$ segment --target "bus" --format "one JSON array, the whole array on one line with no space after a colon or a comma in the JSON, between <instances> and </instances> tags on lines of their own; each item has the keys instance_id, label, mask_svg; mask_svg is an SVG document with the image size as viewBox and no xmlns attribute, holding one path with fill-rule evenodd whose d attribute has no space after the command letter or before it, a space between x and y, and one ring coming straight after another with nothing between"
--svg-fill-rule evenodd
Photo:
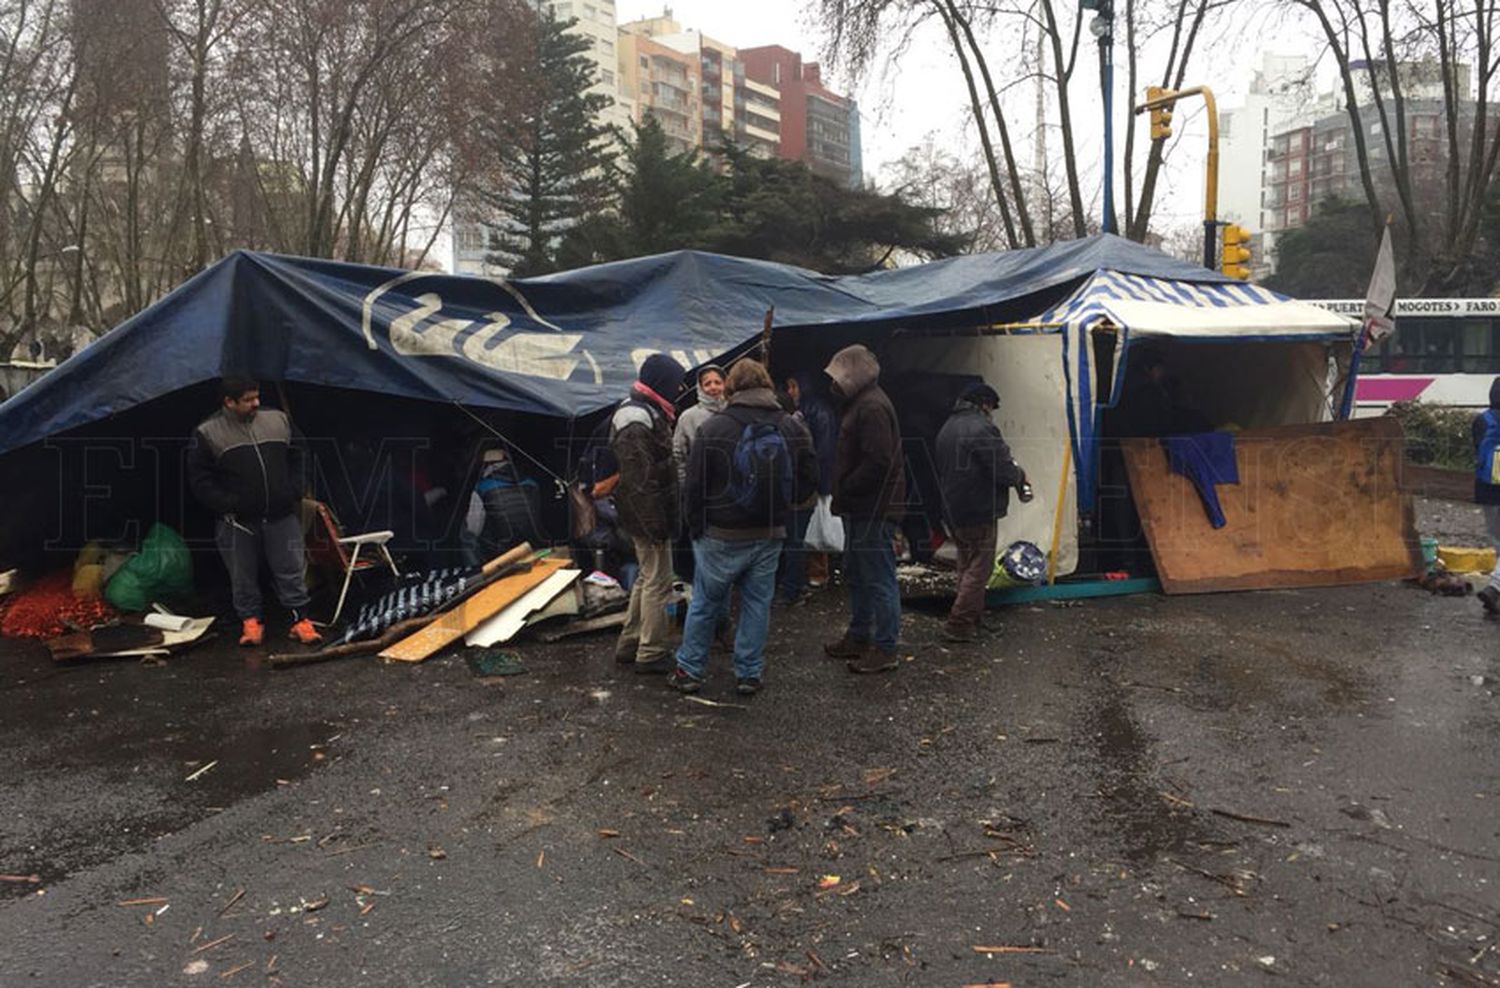
<instances>
[{"instance_id":1,"label":"bus","mask_svg":"<svg viewBox=\"0 0 1500 988\"><path fill-rule=\"evenodd\" d=\"M1491 382L1500 374L1500 298L1427 298L1397 300L1394 309L1394 331L1379 345L1361 355L1354 405L1354 415L1381 414L1394 402L1417 400L1437 405L1475 409L1488 407ZM1362 318L1364 304L1363 299L1303 300L1340 314Z\"/></svg>"}]
</instances>

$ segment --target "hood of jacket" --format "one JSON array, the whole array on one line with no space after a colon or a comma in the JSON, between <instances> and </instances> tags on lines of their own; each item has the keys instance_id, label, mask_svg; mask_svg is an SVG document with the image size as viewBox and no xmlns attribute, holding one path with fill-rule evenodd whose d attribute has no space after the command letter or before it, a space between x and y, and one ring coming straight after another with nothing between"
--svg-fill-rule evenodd
<instances>
[{"instance_id":1,"label":"hood of jacket","mask_svg":"<svg viewBox=\"0 0 1500 988\"><path fill-rule=\"evenodd\" d=\"M837 351L824 371L838 388L845 400L851 399L878 381L880 369L876 356L865 346L856 344Z\"/></svg>"},{"instance_id":2,"label":"hood of jacket","mask_svg":"<svg viewBox=\"0 0 1500 988\"><path fill-rule=\"evenodd\" d=\"M701 385L697 385L695 389L696 393L697 404L708 409L713 412L722 411L727 403L722 391L718 397L711 397L705 394Z\"/></svg>"},{"instance_id":3,"label":"hood of jacket","mask_svg":"<svg viewBox=\"0 0 1500 988\"><path fill-rule=\"evenodd\" d=\"M1489 394L1489 408L1500 410L1500 377L1496 377L1492 382Z\"/></svg>"}]
</instances>

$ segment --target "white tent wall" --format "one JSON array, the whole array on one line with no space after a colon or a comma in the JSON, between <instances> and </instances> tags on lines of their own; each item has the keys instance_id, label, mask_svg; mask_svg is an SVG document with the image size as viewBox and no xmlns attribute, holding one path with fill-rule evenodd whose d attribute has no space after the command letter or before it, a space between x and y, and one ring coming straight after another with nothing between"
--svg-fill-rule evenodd
<instances>
[{"instance_id":1,"label":"white tent wall","mask_svg":"<svg viewBox=\"0 0 1500 988\"><path fill-rule=\"evenodd\" d=\"M1032 485L1036 497L1029 505L1012 498L1007 516L999 522L998 546L1003 548L1019 540L1030 541L1046 552L1050 549L1069 440L1061 333L1016 335L895 337L882 350L883 375L908 370L980 376L1000 394L1001 403L994 419ZM1078 512L1073 472L1070 464L1065 484L1056 571L1058 577L1073 573L1078 564Z\"/></svg>"}]
</instances>

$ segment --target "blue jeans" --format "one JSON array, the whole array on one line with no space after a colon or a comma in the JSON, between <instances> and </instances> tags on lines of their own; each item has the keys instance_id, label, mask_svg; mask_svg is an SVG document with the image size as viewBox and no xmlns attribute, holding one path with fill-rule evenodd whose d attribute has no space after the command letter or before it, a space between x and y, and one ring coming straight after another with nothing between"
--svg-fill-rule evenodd
<instances>
[{"instance_id":1,"label":"blue jeans","mask_svg":"<svg viewBox=\"0 0 1500 988\"><path fill-rule=\"evenodd\" d=\"M849 595L851 613L847 636L852 641L873 642L882 652L893 653L896 649L900 628L900 598L893 545L894 525L887 519L845 516L843 520L845 527L844 573Z\"/></svg>"},{"instance_id":2,"label":"blue jeans","mask_svg":"<svg viewBox=\"0 0 1500 988\"><path fill-rule=\"evenodd\" d=\"M807 584L807 550L804 543L812 513L810 509L793 511L787 520L787 537L783 545L783 565L779 588L782 597L793 601L803 593Z\"/></svg>"},{"instance_id":3,"label":"blue jeans","mask_svg":"<svg viewBox=\"0 0 1500 988\"><path fill-rule=\"evenodd\" d=\"M761 678L764 666L763 652L768 633L777 564L782 546L781 540L759 540L729 541L705 536L694 541L695 570L692 596L676 661L679 668L696 679L704 679L706 661L716 627L727 614L732 590L737 586L740 591L740 612L733 653L736 676L740 678Z\"/></svg>"}]
</instances>

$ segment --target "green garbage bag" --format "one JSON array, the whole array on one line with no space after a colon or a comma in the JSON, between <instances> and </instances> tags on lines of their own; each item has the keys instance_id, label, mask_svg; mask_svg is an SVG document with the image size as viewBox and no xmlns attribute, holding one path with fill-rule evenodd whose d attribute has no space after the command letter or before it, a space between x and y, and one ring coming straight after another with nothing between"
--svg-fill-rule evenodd
<instances>
[{"instance_id":1,"label":"green garbage bag","mask_svg":"<svg viewBox=\"0 0 1500 988\"><path fill-rule=\"evenodd\" d=\"M109 581L105 589L105 596L109 603L121 610L143 612L155 601L188 593L192 590L192 569L190 553L181 536L170 527L157 523L148 532L139 551L128 559Z\"/></svg>"}]
</instances>

